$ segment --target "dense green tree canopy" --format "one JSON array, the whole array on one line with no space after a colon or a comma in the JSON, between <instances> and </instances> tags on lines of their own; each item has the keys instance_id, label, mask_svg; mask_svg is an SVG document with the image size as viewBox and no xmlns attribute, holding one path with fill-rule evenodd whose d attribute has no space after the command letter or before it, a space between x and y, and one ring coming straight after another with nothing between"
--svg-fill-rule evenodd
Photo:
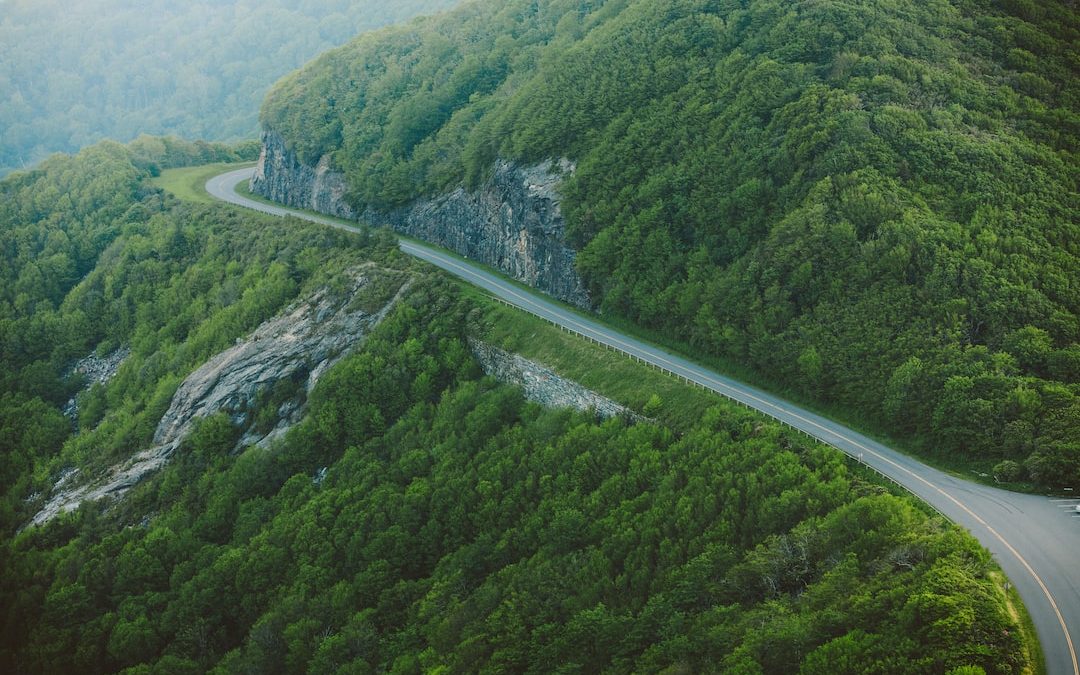
<instances>
[{"instance_id":1,"label":"dense green tree canopy","mask_svg":"<svg viewBox=\"0 0 1080 675\"><path fill-rule=\"evenodd\" d=\"M257 108L268 87L278 78L328 48L341 44L360 32L449 7L457 0L258 0L197 0L181 3L158 0L6 0L0 4L0 174L32 165L54 151L72 152L105 138L127 141L141 134L175 134L190 138L229 140L256 137Z\"/></svg>"},{"instance_id":2,"label":"dense green tree canopy","mask_svg":"<svg viewBox=\"0 0 1080 675\"><path fill-rule=\"evenodd\" d=\"M238 158L235 150L224 146L146 137L125 146L106 141L74 156L48 158L36 171L16 174L0 182L0 451L0 484L12 510L0 510L0 521L6 529L39 503L20 501L34 491L43 493L62 467L101 468L147 444L176 387L189 372L270 317L312 283L327 283L350 262L365 259L367 242L315 227L284 226L280 220L178 203L148 183L152 170L189 161L218 161ZM73 361L94 352L104 356L122 345L132 350L112 389L96 385L80 395L82 433L71 436L72 428L58 408L85 383L70 371Z\"/></svg>"},{"instance_id":3,"label":"dense green tree canopy","mask_svg":"<svg viewBox=\"0 0 1080 675\"><path fill-rule=\"evenodd\" d=\"M939 456L1021 468L1012 476L1054 486L1080 484L1080 161L1080 13L1069 4L1045 0L907 0L795 3L778 0L514 0L471 3L447 15L360 37L278 83L264 103L262 121L310 163L327 153L348 176L354 205L384 208L483 177L498 156L530 161L567 155L578 166L563 186L571 243L579 249L578 265L599 308L690 342L692 348L747 364L786 389L910 439Z\"/></svg>"},{"instance_id":4,"label":"dense green tree canopy","mask_svg":"<svg viewBox=\"0 0 1080 675\"><path fill-rule=\"evenodd\" d=\"M1 249L16 279L36 265L35 284L50 289L23 302L13 290L1 300L0 342L7 378L0 393L0 532L0 670L7 672L361 672L555 671L938 672L969 665L993 673L1022 673L1030 661L990 557L969 535L853 471L842 455L746 410L719 402L688 427L609 420L527 404L519 391L484 378L466 343L477 314L469 300L401 255L387 233L350 234L219 206L190 206L166 196L147 182L159 144L147 139L131 147L106 143L1 181L0 232L16 233ZM204 418L168 466L115 503L89 504L44 526L17 532L63 467L92 471L147 446L158 418L184 375L311 288L334 287L343 268L368 260L417 282L358 350L323 376L309 398L309 414L274 446L236 448L239 433L225 414ZM62 376L72 357L124 344L132 351L115 378L86 392L75 431L56 408L74 382ZM1040 336L1024 336L1032 354L1042 353ZM59 254L70 257L69 265L44 264Z\"/></svg>"}]
</instances>

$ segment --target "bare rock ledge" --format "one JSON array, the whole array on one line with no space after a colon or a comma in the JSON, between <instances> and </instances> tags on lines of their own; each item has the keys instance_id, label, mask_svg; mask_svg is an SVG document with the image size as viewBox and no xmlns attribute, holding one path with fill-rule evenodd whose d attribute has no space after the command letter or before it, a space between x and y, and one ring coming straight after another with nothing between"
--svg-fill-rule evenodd
<instances>
[{"instance_id":1,"label":"bare rock ledge","mask_svg":"<svg viewBox=\"0 0 1080 675\"><path fill-rule=\"evenodd\" d=\"M174 395L170 406L158 424L152 446L111 469L100 479L79 482L78 471L66 471L54 486L49 500L31 521L29 525L41 525L61 513L74 510L83 502L121 495L167 463L198 419L225 410L237 425L249 426L250 413L259 395L283 379L307 379L304 385L309 393L326 370L362 343L363 339L386 315L409 287L407 281L380 310L370 314L349 305L354 295L362 291L380 271L372 263L351 270L353 284L350 292L336 298L325 288L264 323L246 338L212 358L186 378ZM290 400L279 410L279 425L267 435L248 433L241 441L242 445L265 444L282 434L303 417L304 408Z\"/></svg>"},{"instance_id":2,"label":"bare rock ledge","mask_svg":"<svg viewBox=\"0 0 1080 675\"><path fill-rule=\"evenodd\" d=\"M549 160L525 167L505 160L497 161L490 177L473 191L460 187L441 195L421 199L387 212L369 208L358 214L347 201L348 184L345 175L333 169L329 154L322 157L315 167L304 164L278 133L269 130L263 134L264 147L250 185L252 192L277 202L351 220L361 220L375 226L388 226L396 231L436 244L498 269L520 281L564 301L587 309L590 305L588 294L575 267L576 252L566 242L559 187L564 176L574 173L575 165L567 159Z\"/></svg>"}]
</instances>

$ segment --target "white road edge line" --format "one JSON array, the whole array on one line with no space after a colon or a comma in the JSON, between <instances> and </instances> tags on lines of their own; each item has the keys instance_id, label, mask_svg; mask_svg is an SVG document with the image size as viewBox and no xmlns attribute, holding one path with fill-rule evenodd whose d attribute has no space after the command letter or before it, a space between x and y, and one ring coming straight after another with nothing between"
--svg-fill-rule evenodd
<instances>
[{"instance_id":1,"label":"white road edge line","mask_svg":"<svg viewBox=\"0 0 1080 675\"><path fill-rule=\"evenodd\" d=\"M615 348L629 356L651 362L662 369L688 380L693 379L721 396L746 404L746 399L755 402L757 410L785 424L793 425L779 418L779 414L786 414L821 433L843 441L866 453L938 493L980 524L1013 555L1031 576L1042 591L1056 616L1066 640L1074 675L1080 675L1080 667L1072 638L1060 609L1049 589L1024 557L999 533L976 513L942 488L909 469L835 430L748 392L738 392L726 383L708 374L691 372L684 366L668 359L676 357L651 347L644 348L624 342L612 328L613 335L606 335L556 306L554 310L541 304L494 276L486 278L432 247L399 240L401 250L428 261L439 261L444 269L453 268L467 281L478 280L496 287L520 303L512 303L520 309L547 321L558 324L549 314L570 325L581 327L579 333L592 340ZM292 216L345 230L356 230L356 228L312 215L287 207L274 207ZM284 214L257 207L263 205L236 194L237 199L228 203L273 215L283 216ZM207 182L207 188L212 182L225 187L225 179L254 169L242 169L214 177ZM810 432L818 440L861 461L862 456L856 456L817 434Z\"/></svg>"}]
</instances>

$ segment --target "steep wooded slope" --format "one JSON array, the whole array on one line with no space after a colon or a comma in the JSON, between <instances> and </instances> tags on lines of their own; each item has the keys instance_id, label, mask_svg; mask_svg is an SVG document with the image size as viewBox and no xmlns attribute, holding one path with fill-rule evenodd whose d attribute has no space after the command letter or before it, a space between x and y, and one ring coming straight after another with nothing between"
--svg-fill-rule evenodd
<instances>
[{"instance_id":1,"label":"steep wooded slope","mask_svg":"<svg viewBox=\"0 0 1080 675\"><path fill-rule=\"evenodd\" d=\"M350 181L353 205L386 208L484 176L498 157L530 161L567 155L578 167L562 188L571 241L579 250L578 265L598 306L690 342L694 348L736 360L814 400L846 407L885 430L917 440L930 452L994 464L1000 477L1061 485L1080 481L1080 275L1076 148L1080 147L1080 19L1075 9L1055 2L835 2L696 0L523 1L473 3L443 17L362 37L280 82L264 103L262 121L312 165L327 152Z\"/></svg>"},{"instance_id":2,"label":"steep wooded slope","mask_svg":"<svg viewBox=\"0 0 1080 675\"><path fill-rule=\"evenodd\" d=\"M224 159L231 151L219 146L137 142L128 147L111 142L94 146L73 157L51 157L37 170L0 180L0 364L0 531L28 522L64 468L80 468L85 479L151 445L155 430L181 380L210 357L230 347L307 290L342 284L343 270L367 260L372 240L341 236L316 227L289 227L277 218L241 218L226 210L194 207L166 197L150 184L147 167L180 161L183 156ZM70 367L89 353L108 354L122 346L131 354L108 386L96 385L80 394L77 428L59 410L85 383ZM391 238L379 245L381 255L395 244Z\"/></svg>"},{"instance_id":3,"label":"steep wooded slope","mask_svg":"<svg viewBox=\"0 0 1080 675\"><path fill-rule=\"evenodd\" d=\"M39 171L0 180L0 249L15 278L39 280L49 293L0 295L0 357L11 377L0 381L0 666L2 672L420 672L424 670L542 672L652 671L833 672L838 661L855 671L936 672L974 664L991 673L1023 673L1030 659L990 557L967 533L866 479L835 452L745 409L719 402L688 425L610 420L527 404L519 391L484 378L466 343L484 313L441 278L430 278L383 232L354 234L212 206L182 204L153 188L130 148L111 143L45 162ZM416 280L353 354L325 372L307 398L308 415L270 447L248 447L239 434L247 422L266 432L288 411L297 381L256 392L245 421L225 412L201 419L175 450L172 462L116 500L90 504L17 534L63 469L78 466L85 476L150 444L171 400L188 399L190 373L214 354L277 349L267 319L314 287L341 296L349 312L382 306L407 276ZM61 377L73 356L122 345L130 351L114 378L83 393L76 431L57 409L77 382ZM357 295L356 265L382 282ZM319 310L315 323L336 321Z\"/></svg>"}]
</instances>

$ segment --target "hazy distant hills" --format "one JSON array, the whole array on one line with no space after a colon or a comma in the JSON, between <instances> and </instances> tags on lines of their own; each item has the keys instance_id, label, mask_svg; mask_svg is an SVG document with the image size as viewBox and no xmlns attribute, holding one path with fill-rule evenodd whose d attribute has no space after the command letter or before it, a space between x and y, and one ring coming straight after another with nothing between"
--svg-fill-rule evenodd
<instances>
[{"instance_id":1,"label":"hazy distant hills","mask_svg":"<svg viewBox=\"0 0 1080 675\"><path fill-rule=\"evenodd\" d=\"M348 40L360 32L452 6L458 0L264 0L196 0L192 2L113 0L10 0L0 4L0 175L34 163L54 151L71 152L106 137L126 141L140 134L174 134L193 139L232 140L255 136L258 105L270 83L320 52Z\"/></svg>"},{"instance_id":2,"label":"hazy distant hills","mask_svg":"<svg viewBox=\"0 0 1080 675\"><path fill-rule=\"evenodd\" d=\"M975 460L1009 480L1030 478L1046 484L1080 483L1080 208L1076 187L1080 172L1080 13L1051 1L807 2L708 0L511 0L470 3L446 15L358 38L278 83L263 106L263 122L309 165L327 154L347 178L354 208L391 209L415 198L481 182L498 159L529 162L566 156L578 166L562 187L569 238L590 294L602 310L671 334L698 349L750 366L801 396L843 409L892 434L912 439L943 459Z\"/></svg>"}]
</instances>

